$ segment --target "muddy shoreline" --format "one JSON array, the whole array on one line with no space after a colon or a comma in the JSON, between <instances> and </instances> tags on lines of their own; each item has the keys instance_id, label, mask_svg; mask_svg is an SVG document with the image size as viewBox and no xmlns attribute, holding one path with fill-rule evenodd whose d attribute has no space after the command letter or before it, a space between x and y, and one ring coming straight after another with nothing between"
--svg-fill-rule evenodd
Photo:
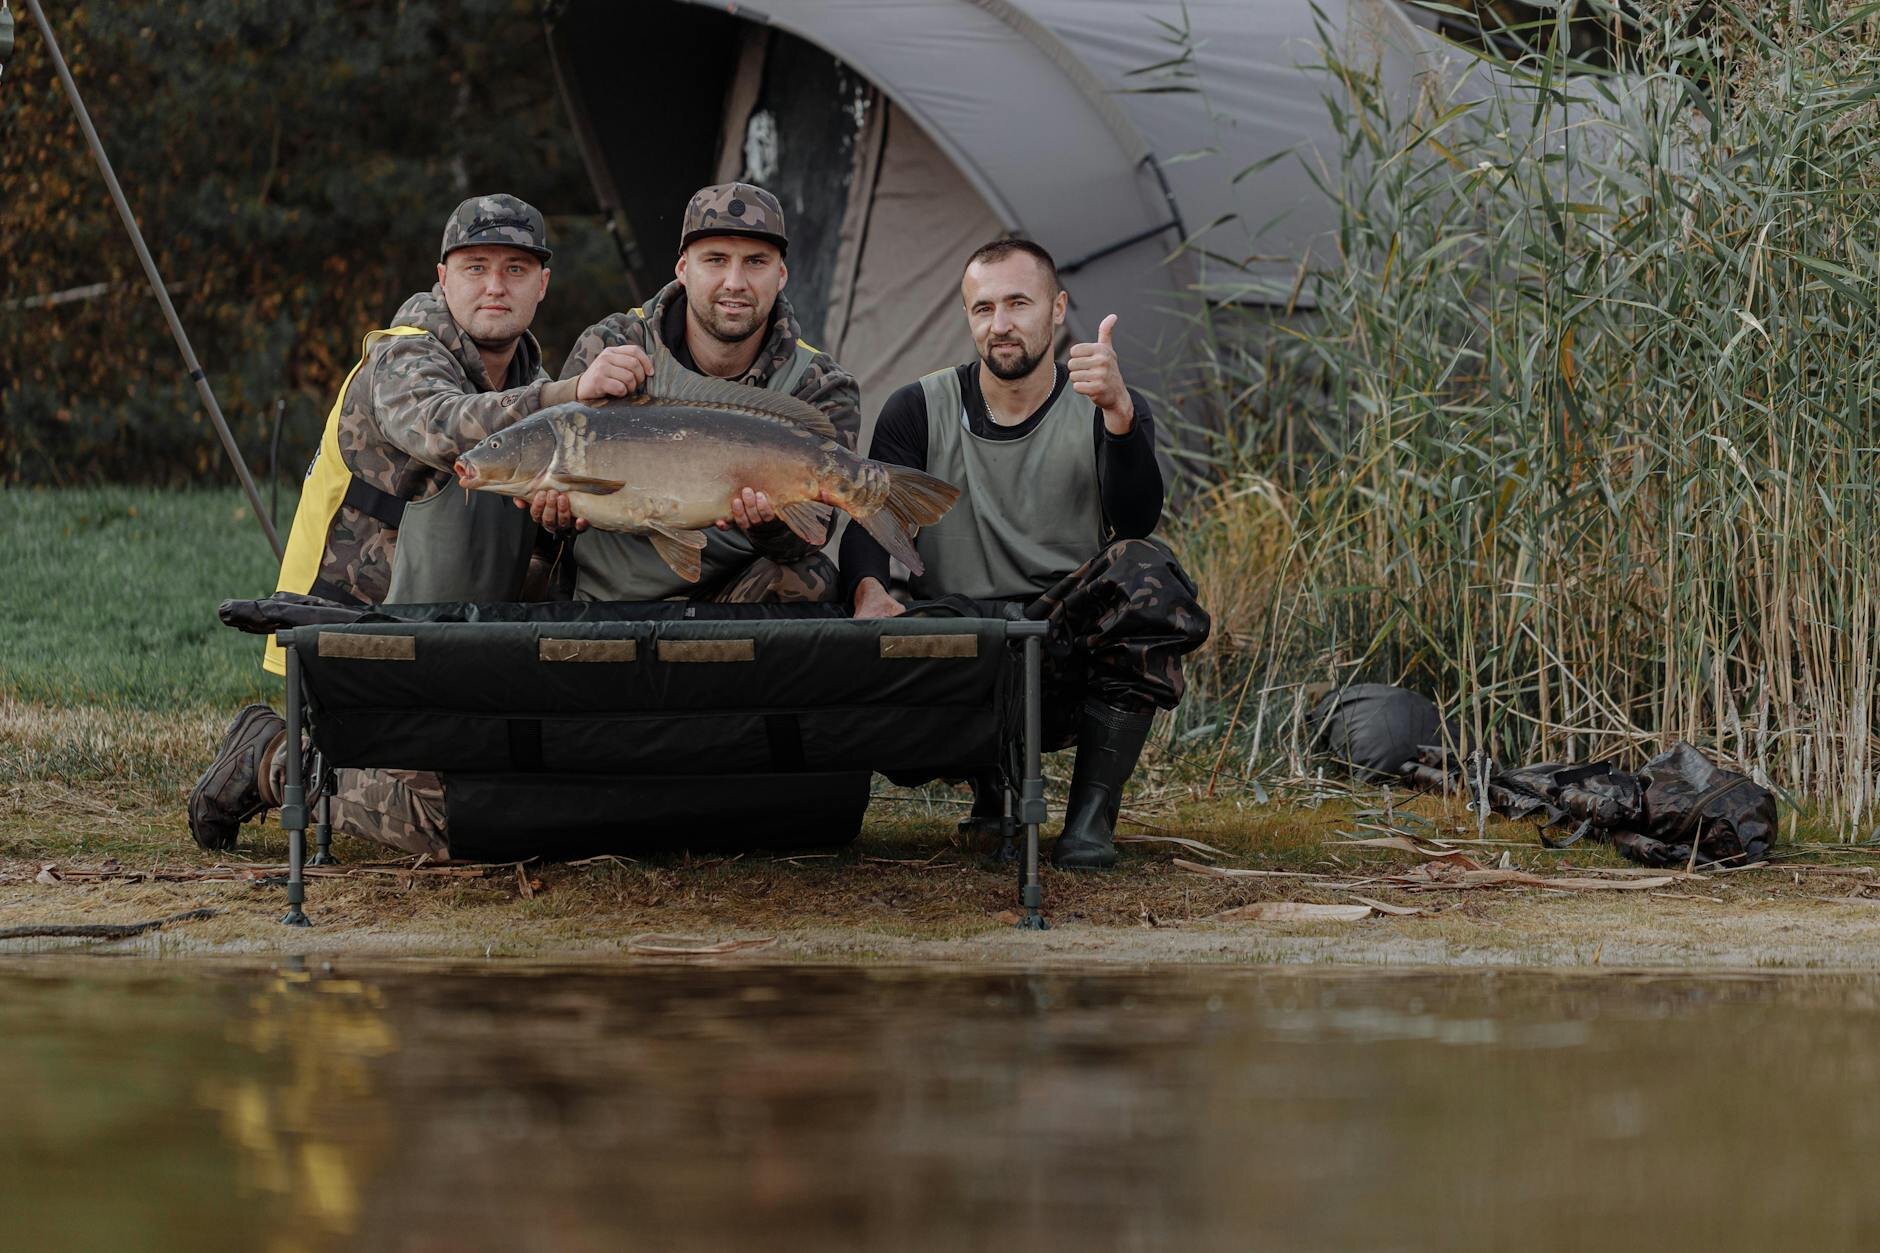
<instances>
[{"instance_id":1,"label":"muddy shoreline","mask_svg":"<svg viewBox=\"0 0 1880 1253\"><path fill-rule=\"evenodd\" d=\"M107 952L171 958L210 956L938 964L965 966L1108 967L1185 964L1769 970L1880 969L1880 858L1818 854L1808 862L1682 880L1648 891L1558 891L1543 885L1407 888L1401 882L1429 859L1403 850L1351 845L1348 816L1317 809L1271 807L1252 817L1230 805L1185 805L1159 818L1218 849L1215 865L1265 871L1258 877L1224 880L1180 866L1194 855L1185 848L1132 843L1119 870L1104 874L1046 873L1047 932L1017 930L1013 874L974 851L953 846L948 818L925 813L875 823L850 847L798 854L662 855L574 864L429 867L377 862L371 846L340 842L341 866L308 882L309 929L280 925L287 904L274 862L283 854L278 829L253 827L236 856L211 857L188 843L175 802L165 796L69 788L12 808L0 825L0 927L137 922L205 908L216 914L121 940L38 938L0 941L0 957L49 952ZM1545 880L1627 875L1617 859L1575 864L1509 837L1484 852ZM1346 903L1356 898L1418 913L1347 921L1245 918L1261 902Z\"/></svg>"}]
</instances>

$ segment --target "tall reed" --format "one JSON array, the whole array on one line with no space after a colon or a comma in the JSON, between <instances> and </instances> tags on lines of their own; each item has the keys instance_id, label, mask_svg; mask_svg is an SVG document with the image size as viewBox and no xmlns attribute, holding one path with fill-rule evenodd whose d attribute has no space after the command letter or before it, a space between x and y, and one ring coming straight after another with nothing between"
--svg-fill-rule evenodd
<instances>
[{"instance_id":1,"label":"tall reed","mask_svg":"<svg viewBox=\"0 0 1880 1253\"><path fill-rule=\"evenodd\" d=\"M1639 15L1634 73L1575 73L1563 50L1424 73L1412 92L1342 35L1322 30L1320 74L1341 147L1316 167L1337 212L1337 249L1311 259L1299 289L1310 315L1245 312L1250 295L1284 305L1291 294L1248 281L1218 288L1209 382L1231 411L1218 451L1223 485L1187 516L1180 541L1220 609L1221 635L1198 673L1210 724L1251 767L1287 745L1272 734L1303 681L1402 680L1444 700L1469 736L1503 758L1632 756L1682 737L1814 803L1823 819L1864 836L1876 800L1876 653L1880 648L1880 514L1876 499L1877 238L1880 234L1880 9L1796 0L1777 23L1716 3L1700 28L1672 13Z\"/></svg>"}]
</instances>

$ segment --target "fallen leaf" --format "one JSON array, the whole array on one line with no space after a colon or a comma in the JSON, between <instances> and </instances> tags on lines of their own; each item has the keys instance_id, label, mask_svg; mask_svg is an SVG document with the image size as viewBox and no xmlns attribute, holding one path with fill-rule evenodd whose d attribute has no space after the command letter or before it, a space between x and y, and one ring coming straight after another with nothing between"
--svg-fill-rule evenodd
<instances>
[{"instance_id":1,"label":"fallen leaf","mask_svg":"<svg viewBox=\"0 0 1880 1253\"><path fill-rule=\"evenodd\" d=\"M1016 912L1008 909L1000 911L994 915L994 920L1006 925L1015 926L1020 922L1020 915Z\"/></svg>"},{"instance_id":2,"label":"fallen leaf","mask_svg":"<svg viewBox=\"0 0 1880 1253\"><path fill-rule=\"evenodd\" d=\"M1337 841L1337 845L1343 847L1363 847L1388 848L1407 851L1432 860L1449 861L1468 869L1482 869L1481 864L1461 850L1444 848L1432 848L1419 844L1407 837L1394 836L1375 838Z\"/></svg>"},{"instance_id":3,"label":"fallen leaf","mask_svg":"<svg viewBox=\"0 0 1880 1253\"><path fill-rule=\"evenodd\" d=\"M1325 904L1294 902L1261 902L1228 910L1215 916L1216 920L1229 921L1358 921L1372 914L1372 906L1364 904Z\"/></svg>"},{"instance_id":4,"label":"fallen leaf","mask_svg":"<svg viewBox=\"0 0 1880 1253\"><path fill-rule=\"evenodd\" d=\"M1429 912L1419 908L1401 906L1387 903L1364 896L1353 895L1351 899L1355 902L1368 906L1381 914L1393 916L1418 916Z\"/></svg>"},{"instance_id":5,"label":"fallen leaf","mask_svg":"<svg viewBox=\"0 0 1880 1253\"><path fill-rule=\"evenodd\" d=\"M35 877L35 882L42 884L55 885L62 881L56 865L48 863L41 866Z\"/></svg>"},{"instance_id":6,"label":"fallen leaf","mask_svg":"<svg viewBox=\"0 0 1880 1253\"><path fill-rule=\"evenodd\" d=\"M1268 871L1204 865L1177 858L1170 863L1175 867L1189 872L1224 879L1243 879L1277 877L1319 879L1327 877L1318 873L1300 872Z\"/></svg>"},{"instance_id":7,"label":"fallen leaf","mask_svg":"<svg viewBox=\"0 0 1880 1253\"><path fill-rule=\"evenodd\" d=\"M1169 835L1116 834L1113 841L1120 844L1131 843L1161 843L1178 845L1204 855L1217 856L1227 856L1223 851L1200 841L1189 838Z\"/></svg>"},{"instance_id":8,"label":"fallen leaf","mask_svg":"<svg viewBox=\"0 0 1880 1253\"><path fill-rule=\"evenodd\" d=\"M1516 870L1488 869L1459 870L1437 860L1403 873L1386 877L1384 881L1420 888L1441 888L1464 889L1504 886L1520 886L1572 891L1614 890L1631 891L1658 889L1677 881L1682 876L1666 875L1647 878L1615 879L1572 877L1549 877Z\"/></svg>"},{"instance_id":9,"label":"fallen leaf","mask_svg":"<svg viewBox=\"0 0 1880 1253\"><path fill-rule=\"evenodd\" d=\"M774 937L760 937L714 941L696 937L647 934L629 939L627 947L629 953L645 955L720 955L746 949L763 947L774 943Z\"/></svg>"},{"instance_id":10,"label":"fallen leaf","mask_svg":"<svg viewBox=\"0 0 1880 1253\"><path fill-rule=\"evenodd\" d=\"M1543 886L1579 891L1594 890L1647 890L1661 888L1678 881L1682 875L1668 875L1659 877L1618 880L1579 878L1551 878L1532 876Z\"/></svg>"},{"instance_id":11,"label":"fallen leaf","mask_svg":"<svg viewBox=\"0 0 1880 1253\"><path fill-rule=\"evenodd\" d=\"M1405 836L1385 836L1381 837L1344 839L1337 842L1343 845L1357 847L1391 848L1420 854L1424 854L1429 850Z\"/></svg>"}]
</instances>

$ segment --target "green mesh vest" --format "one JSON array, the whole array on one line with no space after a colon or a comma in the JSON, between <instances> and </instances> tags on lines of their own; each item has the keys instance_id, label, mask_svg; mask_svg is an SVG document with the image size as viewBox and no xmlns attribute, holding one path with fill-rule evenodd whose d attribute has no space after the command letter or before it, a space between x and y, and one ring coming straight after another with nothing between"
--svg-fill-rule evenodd
<instances>
[{"instance_id":1,"label":"green mesh vest","mask_svg":"<svg viewBox=\"0 0 1880 1253\"><path fill-rule=\"evenodd\" d=\"M696 584L681 579L641 535L587 531L575 542L576 581L574 595L577 600L614 601L647 601L708 596L749 566L758 556L744 533L735 527L726 530L708 529L701 557L701 576ZM816 351L799 341L788 367L773 373L764 389L790 395L814 361Z\"/></svg>"},{"instance_id":2,"label":"green mesh vest","mask_svg":"<svg viewBox=\"0 0 1880 1253\"><path fill-rule=\"evenodd\" d=\"M1035 428L1021 438L991 441L968 430L958 370L951 368L922 377L928 424L928 472L963 488L960 500L937 524L922 529L916 543L926 569L911 585L919 598L956 594L987 600L1034 597L1096 554L1102 547L1103 524L1092 439L1091 402L1066 385Z\"/></svg>"}]
</instances>

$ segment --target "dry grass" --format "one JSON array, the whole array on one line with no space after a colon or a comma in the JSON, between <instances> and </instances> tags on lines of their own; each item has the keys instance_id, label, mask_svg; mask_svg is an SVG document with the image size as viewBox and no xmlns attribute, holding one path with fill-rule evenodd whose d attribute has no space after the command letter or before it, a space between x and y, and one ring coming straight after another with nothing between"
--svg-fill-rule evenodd
<instances>
[{"instance_id":1,"label":"dry grass","mask_svg":"<svg viewBox=\"0 0 1880 1253\"><path fill-rule=\"evenodd\" d=\"M1444 702L1472 740L1505 761L1643 756L1680 738L1787 791L1846 840L1867 837L1880 795L1880 585L1871 408L1880 307L1870 224L1880 216L1880 119L1868 90L1880 68L1872 21L1836 26L1853 5L1785 5L1767 30L1710 6L1709 44L1678 44L1680 20L1640 5L1649 70L1619 80L1565 75L1558 54L1431 79L1413 97L1327 36L1322 80L1344 148L1316 170L1337 207L1337 240L1298 279L1315 312L1251 327L1239 301L1289 302L1293 287L1224 282L1211 385L1233 417L1217 452L1228 483L1181 523L1178 544L1217 611L1218 638L1196 667L1199 696L1175 733L1234 731L1230 753L1248 771L1296 769L1302 752L1286 721L1304 683L1406 680Z\"/></svg>"},{"instance_id":2,"label":"dry grass","mask_svg":"<svg viewBox=\"0 0 1880 1253\"><path fill-rule=\"evenodd\" d=\"M1474 816L1442 798L1358 793L1306 779L1274 784L1267 804L1238 789L1206 800L1179 760L1149 769L1126 810L1126 835L1179 834L1216 847L1224 864L1273 872L1233 882L1189 873L1173 863L1198 856L1184 846L1129 842L1119 871L1106 874L1047 873L1048 937L1026 936L1011 928L1016 874L953 836L964 793L884 788L861 838L848 848L789 855L702 856L673 852L579 864L430 870L380 862L384 850L341 839L342 877L318 877L309 885L313 932L279 927L284 893L268 878L286 854L283 834L273 825L250 824L237 853L208 856L187 839L180 782L219 730L210 718L165 724L153 749L83 711L35 711L15 704L0 723L6 752L74 762L64 778L10 779L0 815L0 926L138 921L207 906L218 917L110 945L112 951L163 953L286 951L558 957L620 956L644 933L774 939L745 959L1035 961L1279 960L1851 964L1880 949L1880 905L1866 896L1880 881L1868 859L1839 848L1842 874L1788 869L1727 874L1624 902L1526 889L1422 892L1365 880L1399 873L1423 860L1407 852L1343 844L1387 830L1448 838L1479 861L1538 871L1622 872L1625 866L1604 847L1545 852L1527 827L1493 821L1478 844ZM1350 902L1353 893L1426 912L1358 924L1222 922L1217 915L1258 901ZM6 951L65 946L69 941L15 941Z\"/></svg>"},{"instance_id":3,"label":"dry grass","mask_svg":"<svg viewBox=\"0 0 1880 1253\"><path fill-rule=\"evenodd\" d=\"M72 784L109 781L151 788L186 789L208 760L226 727L227 715L218 710L199 708L163 713L106 706L57 707L28 703L0 694L0 789L42 783Z\"/></svg>"}]
</instances>

